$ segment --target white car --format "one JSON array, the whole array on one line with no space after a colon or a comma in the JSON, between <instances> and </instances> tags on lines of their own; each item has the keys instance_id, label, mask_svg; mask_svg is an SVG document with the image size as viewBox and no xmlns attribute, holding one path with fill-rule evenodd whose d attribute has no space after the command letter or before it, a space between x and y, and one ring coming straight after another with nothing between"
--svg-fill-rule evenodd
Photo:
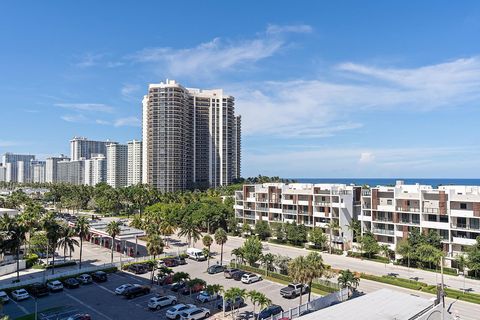
<instances>
[{"instance_id":1,"label":"white car","mask_svg":"<svg viewBox=\"0 0 480 320\"><path fill-rule=\"evenodd\" d=\"M12 297L17 301L28 299L30 297L28 292L24 289L19 289L11 292Z\"/></svg>"},{"instance_id":2,"label":"white car","mask_svg":"<svg viewBox=\"0 0 480 320\"><path fill-rule=\"evenodd\" d=\"M180 314L187 311L188 310L197 308L196 307L196 306L192 304L178 304L168 309L166 313L166 317L169 319L175 320L180 319Z\"/></svg>"},{"instance_id":3,"label":"white car","mask_svg":"<svg viewBox=\"0 0 480 320\"><path fill-rule=\"evenodd\" d=\"M149 302L148 303L148 308L153 310L154 309L158 310L165 306L171 305L172 306L176 304L178 299L174 296L170 295L167 296L158 296L150 298Z\"/></svg>"},{"instance_id":4,"label":"white car","mask_svg":"<svg viewBox=\"0 0 480 320\"><path fill-rule=\"evenodd\" d=\"M82 284L88 284L93 282L92 277L88 274L83 274L79 276L78 275L77 280Z\"/></svg>"},{"instance_id":5,"label":"white car","mask_svg":"<svg viewBox=\"0 0 480 320\"><path fill-rule=\"evenodd\" d=\"M251 273L246 273L242 276L241 281L243 283L248 284L262 280L262 277L258 275Z\"/></svg>"},{"instance_id":6,"label":"white car","mask_svg":"<svg viewBox=\"0 0 480 320\"><path fill-rule=\"evenodd\" d=\"M214 294L212 295L205 291L201 291L197 296L196 299L201 302L203 303L215 300L218 298L218 294Z\"/></svg>"},{"instance_id":7,"label":"white car","mask_svg":"<svg viewBox=\"0 0 480 320\"><path fill-rule=\"evenodd\" d=\"M3 303L7 303L10 299L5 291L0 291L0 302Z\"/></svg>"},{"instance_id":8,"label":"white car","mask_svg":"<svg viewBox=\"0 0 480 320\"><path fill-rule=\"evenodd\" d=\"M133 286L132 284L126 283L128 284L124 284L120 286L115 289L115 294L120 295L121 295L129 288Z\"/></svg>"},{"instance_id":9,"label":"white car","mask_svg":"<svg viewBox=\"0 0 480 320\"><path fill-rule=\"evenodd\" d=\"M47 287L53 292L58 291L60 291L64 289L63 285L60 281L56 280L55 280L47 283Z\"/></svg>"},{"instance_id":10,"label":"white car","mask_svg":"<svg viewBox=\"0 0 480 320\"><path fill-rule=\"evenodd\" d=\"M184 320L195 320L207 318L210 316L210 310L206 308L193 308L195 309L190 309L185 311L181 313L181 319Z\"/></svg>"}]
</instances>

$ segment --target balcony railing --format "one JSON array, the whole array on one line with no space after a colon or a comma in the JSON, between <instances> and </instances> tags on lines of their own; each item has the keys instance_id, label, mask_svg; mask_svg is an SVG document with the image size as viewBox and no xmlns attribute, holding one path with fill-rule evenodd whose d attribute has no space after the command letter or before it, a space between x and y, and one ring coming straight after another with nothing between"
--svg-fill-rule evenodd
<instances>
[{"instance_id":1,"label":"balcony railing","mask_svg":"<svg viewBox=\"0 0 480 320\"><path fill-rule=\"evenodd\" d=\"M409 212L420 212L420 209L419 208L411 207L404 208L402 207L396 207L397 212L398 211Z\"/></svg>"},{"instance_id":2,"label":"balcony railing","mask_svg":"<svg viewBox=\"0 0 480 320\"><path fill-rule=\"evenodd\" d=\"M373 228L372 230L373 232L374 233L386 235L394 235L395 231L394 230L386 229Z\"/></svg>"},{"instance_id":3,"label":"balcony railing","mask_svg":"<svg viewBox=\"0 0 480 320\"><path fill-rule=\"evenodd\" d=\"M377 217L373 220L375 221L388 222L393 223L393 218L379 217Z\"/></svg>"}]
</instances>

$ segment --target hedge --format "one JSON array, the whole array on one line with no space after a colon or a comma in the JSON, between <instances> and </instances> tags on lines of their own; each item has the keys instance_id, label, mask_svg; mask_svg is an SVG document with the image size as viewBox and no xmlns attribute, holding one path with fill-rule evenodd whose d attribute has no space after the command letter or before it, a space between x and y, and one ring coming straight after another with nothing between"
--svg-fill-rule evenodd
<instances>
[{"instance_id":1,"label":"hedge","mask_svg":"<svg viewBox=\"0 0 480 320\"><path fill-rule=\"evenodd\" d=\"M375 255L372 257L365 256L365 255L360 253L351 251L347 251L347 256L350 257L367 260L382 263L388 263L391 261L388 258Z\"/></svg>"},{"instance_id":2,"label":"hedge","mask_svg":"<svg viewBox=\"0 0 480 320\"><path fill-rule=\"evenodd\" d=\"M136 265L147 264L151 266L152 267L156 266L157 262L158 261L169 258L176 258L173 256L167 256L159 258L153 259L152 259L141 261L126 263L122 265L122 270L127 270L129 266ZM180 256L181 257L186 258L182 253Z\"/></svg>"}]
</instances>

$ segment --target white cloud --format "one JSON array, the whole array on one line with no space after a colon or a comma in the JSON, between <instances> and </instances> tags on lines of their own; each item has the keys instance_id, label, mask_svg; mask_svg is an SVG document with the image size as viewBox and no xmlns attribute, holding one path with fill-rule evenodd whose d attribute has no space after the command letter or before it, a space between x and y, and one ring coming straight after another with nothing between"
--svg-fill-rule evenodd
<instances>
[{"instance_id":1,"label":"white cloud","mask_svg":"<svg viewBox=\"0 0 480 320\"><path fill-rule=\"evenodd\" d=\"M4 148L16 146L20 143L17 142L11 141L0 140L0 147Z\"/></svg>"},{"instance_id":2,"label":"white cloud","mask_svg":"<svg viewBox=\"0 0 480 320\"><path fill-rule=\"evenodd\" d=\"M362 152L360 155L359 163L362 164L367 164L372 163L375 159L375 155L373 153L369 152Z\"/></svg>"},{"instance_id":3,"label":"white cloud","mask_svg":"<svg viewBox=\"0 0 480 320\"><path fill-rule=\"evenodd\" d=\"M139 127L141 126L141 120L134 116L131 117L128 117L116 119L113 124L116 127L128 126Z\"/></svg>"},{"instance_id":4,"label":"white cloud","mask_svg":"<svg viewBox=\"0 0 480 320\"><path fill-rule=\"evenodd\" d=\"M229 70L242 66L246 66L271 56L280 50L285 46L286 41L282 34L289 33L311 32L311 27L304 25L296 25L284 26L270 25L265 33L260 34L257 38L240 41L230 41L216 38L208 42L202 43L195 47L182 49L176 49L168 47L146 48L128 57L137 62L150 63L157 64L159 70L162 75L169 74L175 77L180 76L196 76L207 77L215 72Z\"/></svg>"},{"instance_id":5,"label":"white cloud","mask_svg":"<svg viewBox=\"0 0 480 320\"><path fill-rule=\"evenodd\" d=\"M110 113L114 112L115 109L112 107L104 104L92 103L58 103L54 105L62 108L74 110L80 112L97 112Z\"/></svg>"},{"instance_id":6,"label":"white cloud","mask_svg":"<svg viewBox=\"0 0 480 320\"><path fill-rule=\"evenodd\" d=\"M140 86L135 84L125 84L121 89L121 94L124 98L129 99L131 99L132 98L132 94L136 92L140 89Z\"/></svg>"},{"instance_id":7,"label":"white cloud","mask_svg":"<svg viewBox=\"0 0 480 320\"><path fill-rule=\"evenodd\" d=\"M86 53L79 57L78 56L78 60L75 64L75 66L83 68L90 67L97 65L104 56L104 54L103 54Z\"/></svg>"},{"instance_id":8,"label":"white cloud","mask_svg":"<svg viewBox=\"0 0 480 320\"><path fill-rule=\"evenodd\" d=\"M74 115L64 115L60 117L63 120L67 122L76 123L80 123L88 121L88 120L84 115L80 114L76 114Z\"/></svg>"}]
</instances>

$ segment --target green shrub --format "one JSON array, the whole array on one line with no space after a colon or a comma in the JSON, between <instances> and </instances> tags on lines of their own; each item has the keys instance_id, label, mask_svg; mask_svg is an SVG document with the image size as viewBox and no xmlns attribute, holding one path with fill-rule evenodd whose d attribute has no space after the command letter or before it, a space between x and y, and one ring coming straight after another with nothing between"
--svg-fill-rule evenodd
<instances>
[{"instance_id":1,"label":"green shrub","mask_svg":"<svg viewBox=\"0 0 480 320\"><path fill-rule=\"evenodd\" d=\"M29 254L25 257L26 263L26 268L30 268L38 262L39 258L40 257L36 254L33 253Z\"/></svg>"},{"instance_id":2,"label":"green shrub","mask_svg":"<svg viewBox=\"0 0 480 320\"><path fill-rule=\"evenodd\" d=\"M70 261L66 262L57 264L54 265L56 266L48 265L43 268L50 269L55 268L55 269L63 267L71 266L76 265L76 262L74 261Z\"/></svg>"}]
</instances>

